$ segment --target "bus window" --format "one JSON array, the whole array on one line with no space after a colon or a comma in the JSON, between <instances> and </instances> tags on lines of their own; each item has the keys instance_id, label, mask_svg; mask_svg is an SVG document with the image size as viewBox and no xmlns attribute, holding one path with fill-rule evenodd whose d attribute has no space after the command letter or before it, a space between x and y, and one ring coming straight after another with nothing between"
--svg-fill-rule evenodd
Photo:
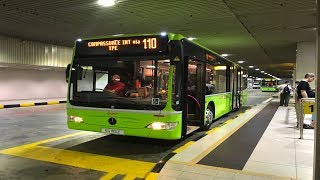
<instances>
[{"instance_id":1,"label":"bus window","mask_svg":"<svg viewBox=\"0 0 320 180\"><path fill-rule=\"evenodd\" d=\"M216 72L213 69L213 65L207 64L206 65L206 95L208 95L216 93L216 87L215 83L216 83L214 80L214 76Z\"/></svg>"},{"instance_id":2,"label":"bus window","mask_svg":"<svg viewBox=\"0 0 320 180\"><path fill-rule=\"evenodd\" d=\"M226 74L227 76L226 69L227 71L227 66L223 65L218 65L220 66L214 66L213 69L212 78L215 85L215 93L225 93L226 91L226 85L227 81Z\"/></svg>"}]
</instances>

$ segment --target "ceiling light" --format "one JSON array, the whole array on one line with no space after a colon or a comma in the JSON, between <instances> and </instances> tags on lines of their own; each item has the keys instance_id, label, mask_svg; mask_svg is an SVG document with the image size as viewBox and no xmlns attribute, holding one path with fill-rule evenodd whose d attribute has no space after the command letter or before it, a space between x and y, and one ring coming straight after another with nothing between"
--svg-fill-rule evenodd
<instances>
[{"instance_id":1,"label":"ceiling light","mask_svg":"<svg viewBox=\"0 0 320 180\"><path fill-rule=\"evenodd\" d=\"M123 36L125 34L114 34L116 35L112 35L115 36Z\"/></svg>"},{"instance_id":2,"label":"ceiling light","mask_svg":"<svg viewBox=\"0 0 320 180\"><path fill-rule=\"evenodd\" d=\"M253 68L255 66L248 66L249 68Z\"/></svg>"},{"instance_id":3,"label":"ceiling light","mask_svg":"<svg viewBox=\"0 0 320 180\"><path fill-rule=\"evenodd\" d=\"M261 73L264 73L266 71L261 71Z\"/></svg>"},{"instance_id":4,"label":"ceiling light","mask_svg":"<svg viewBox=\"0 0 320 180\"><path fill-rule=\"evenodd\" d=\"M230 55L227 54L221 54L222 57L226 57Z\"/></svg>"},{"instance_id":5,"label":"ceiling light","mask_svg":"<svg viewBox=\"0 0 320 180\"><path fill-rule=\"evenodd\" d=\"M168 34L165 32L161 32L160 35L162 36L166 36Z\"/></svg>"},{"instance_id":6,"label":"ceiling light","mask_svg":"<svg viewBox=\"0 0 320 180\"><path fill-rule=\"evenodd\" d=\"M238 61L238 63L242 64L243 63L246 61Z\"/></svg>"},{"instance_id":7,"label":"ceiling light","mask_svg":"<svg viewBox=\"0 0 320 180\"><path fill-rule=\"evenodd\" d=\"M5 65L0 65L0 68L10 67L9 66Z\"/></svg>"},{"instance_id":8,"label":"ceiling light","mask_svg":"<svg viewBox=\"0 0 320 180\"><path fill-rule=\"evenodd\" d=\"M254 70L259 71L261 69L256 69Z\"/></svg>"},{"instance_id":9,"label":"ceiling light","mask_svg":"<svg viewBox=\"0 0 320 180\"><path fill-rule=\"evenodd\" d=\"M109 7L115 5L115 0L98 0L98 4L105 7Z\"/></svg>"},{"instance_id":10,"label":"ceiling light","mask_svg":"<svg viewBox=\"0 0 320 180\"><path fill-rule=\"evenodd\" d=\"M191 41L197 39L193 37L188 37L190 38L186 38Z\"/></svg>"},{"instance_id":11,"label":"ceiling light","mask_svg":"<svg viewBox=\"0 0 320 180\"><path fill-rule=\"evenodd\" d=\"M80 42L83 40L79 38L78 37L77 41Z\"/></svg>"}]
</instances>

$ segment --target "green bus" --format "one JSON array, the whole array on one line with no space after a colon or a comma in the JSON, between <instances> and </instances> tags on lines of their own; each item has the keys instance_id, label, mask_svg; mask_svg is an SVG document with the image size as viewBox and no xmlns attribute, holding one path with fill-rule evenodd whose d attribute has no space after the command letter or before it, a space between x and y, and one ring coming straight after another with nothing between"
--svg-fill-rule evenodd
<instances>
[{"instance_id":1,"label":"green bus","mask_svg":"<svg viewBox=\"0 0 320 180\"><path fill-rule=\"evenodd\" d=\"M73 129L100 132L110 134L172 140L182 138L197 129L208 130L213 121L231 111L239 109L247 100L247 71L240 66L228 60L214 52L192 41L179 34L168 33L162 34L116 35L89 39L77 40L75 44L72 63L68 65L66 72L68 84L68 97L67 102L68 128Z\"/></svg>"},{"instance_id":2,"label":"green bus","mask_svg":"<svg viewBox=\"0 0 320 180\"><path fill-rule=\"evenodd\" d=\"M261 80L260 87L261 92L276 92L278 91L277 87L278 85L278 81L276 79L270 78L264 78Z\"/></svg>"}]
</instances>

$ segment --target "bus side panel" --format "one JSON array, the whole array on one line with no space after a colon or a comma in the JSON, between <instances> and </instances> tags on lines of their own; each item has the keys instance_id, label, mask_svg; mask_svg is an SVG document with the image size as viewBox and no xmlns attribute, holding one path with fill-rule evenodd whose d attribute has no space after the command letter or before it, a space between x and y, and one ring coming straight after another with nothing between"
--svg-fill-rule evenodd
<instances>
[{"instance_id":1,"label":"bus side panel","mask_svg":"<svg viewBox=\"0 0 320 180\"><path fill-rule=\"evenodd\" d=\"M220 93L222 94L206 95L205 100L206 105L205 109L207 109L208 105L210 102L214 102L215 106L215 119L216 119L226 114L231 111L232 107L231 109L232 101L232 97L231 93Z\"/></svg>"},{"instance_id":2,"label":"bus side panel","mask_svg":"<svg viewBox=\"0 0 320 180\"><path fill-rule=\"evenodd\" d=\"M83 123L78 123L68 120L68 128L73 129L100 132L104 129L108 129L123 130L125 136L134 136L150 138L163 139L181 139L182 119L182 113L168 114L155 113L149 113L146 111L142 113L137 112L123 111L112 111L108 109L103 110L95 109L86 109L84 108L78 109L74 107L72 108L68 108L67 111L68 116L74 116L83 118ZM154 130L146 127L154 122L178 122L178 126L171 130ZM113 126L109 122L109 118L114 118L117 122Z\"/></svg>"},{"instance_id":3,"label":"bus side panel","mask_svg":"<svg viewBox=\"0 0 320 180\"><path fill-rule=\"evenodd\" d=\"M262 86L261 88L260 86L260 90L263 92L277 92L277 88L273 87L266 87Z\"/></svg>"},{"instance_id":4,"label":"bus side panel","mask_svg":"<svg viewBox=\"0 0 320 180\"><path fill-rule=\"evenodd\" d=\"M247 101L248 97L248 90L246 89L244 90L242 90L241 95L242 106L243 105L245 105Z\"/></svg>"}]
</instances>

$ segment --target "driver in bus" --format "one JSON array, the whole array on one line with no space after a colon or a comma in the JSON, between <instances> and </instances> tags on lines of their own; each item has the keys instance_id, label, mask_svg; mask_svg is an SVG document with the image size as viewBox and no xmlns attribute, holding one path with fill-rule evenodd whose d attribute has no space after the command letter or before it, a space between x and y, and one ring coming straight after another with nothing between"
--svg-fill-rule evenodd
<instances>
[{"instance_id":1,"label":"driver in bus","mask_svg":"<svg viewBox=\"0 0 320 180\"><path fill-rule=\"evenodd\" d=\"M125 84L122 82L120 82L120 76L116 74L112 76L112 81L106 85L105 89L104 87L104 92L108 92L110 93L117 94L119 96L123 96L125 87Z\"/></svg>"}]
</instances>

